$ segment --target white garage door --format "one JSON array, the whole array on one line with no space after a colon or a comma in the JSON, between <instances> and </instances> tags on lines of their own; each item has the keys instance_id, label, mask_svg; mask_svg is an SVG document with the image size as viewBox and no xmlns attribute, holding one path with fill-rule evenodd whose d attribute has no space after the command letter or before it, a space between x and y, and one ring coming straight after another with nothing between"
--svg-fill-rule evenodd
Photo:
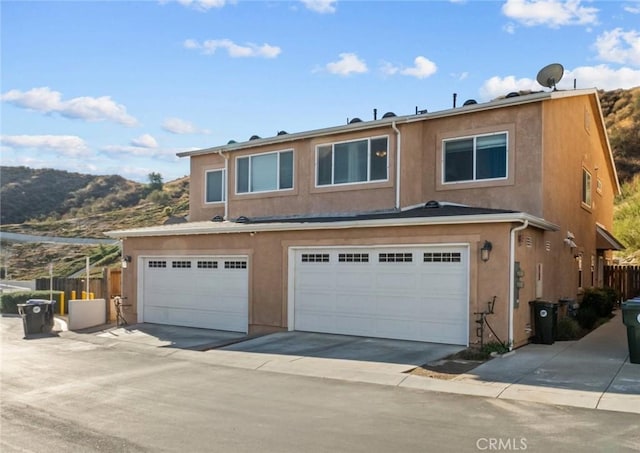
<instances>
[{"instance_id":1,"label":"white garage door","mask_svg":"<svg viewBox=\"0 0 640 453\"><path fill-rule=\"evenodd\" d=\"M385 247L342 249L325 248L295 250L294 278L293 325L294 330L366 336L464 345L468 345L468 285L468 249L464 246L428 246L422 247Z\"/></svg>"},{"instance_id":2,"label":"white garage door","mask_svg":"<svg viewBox=\"0 0 640 453\"><path fill-rule=\"evenodd\" d=\"M246 256L225 256L183 257L156 257L143 259L142 308L142 318L144 322L242 332L248 332L248 261Z\"/></svg>"}]
</instances>

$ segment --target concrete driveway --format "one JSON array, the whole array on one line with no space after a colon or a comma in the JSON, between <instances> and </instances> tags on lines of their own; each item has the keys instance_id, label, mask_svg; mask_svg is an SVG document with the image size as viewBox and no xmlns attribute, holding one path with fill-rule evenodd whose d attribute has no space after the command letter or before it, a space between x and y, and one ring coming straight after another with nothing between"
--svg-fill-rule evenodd
<instances>
[{"instance_id":1,"label":"concrete driveway","mask_svg":"<svg viewBox=\"0 0 640 453\"><path fill-rule=\"evenodd\" d=\"M124 343L163 348L170 348L203 351L217 350L243 352L259 354L347 360L419 366L432 361L438 360L464 349L464 346L352 336L302 332L281 332L257 336L248 336L242 333L146 323L125 326L103 326L74 332L73 335L92 337L103 343Z\"/></svg>"},{"instance_id":2,"label":"concrete driveway","mask_svg":"<svg viewBox=\"0 0 640 453\"><path fill-rule=\"evenodd\" d=\"M222 347L221 350L268 354L276 354L320 358L387 363L419 366L429 362L441 359L464 349L464 346L364 337L303 332L293 332L275 333Z\"/></svg>"}]
</instances>

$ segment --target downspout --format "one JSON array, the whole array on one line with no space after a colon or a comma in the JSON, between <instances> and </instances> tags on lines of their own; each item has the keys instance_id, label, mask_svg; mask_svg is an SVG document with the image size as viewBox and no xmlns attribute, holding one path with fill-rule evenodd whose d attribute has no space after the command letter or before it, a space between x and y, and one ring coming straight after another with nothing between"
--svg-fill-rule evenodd
<instances>
[{"instance_id":1,"label":"downspout","mask_svg":"<svg viewBox=\"0 0 640 453\"><path fill-rule=\"evenodd\" d=\"M401 171L401 134L400 130L396 127L396 123L394 120L392 123L392 127L396 134L396 192L395 209L398 210L400 209L400 205Z\"/></svg>"},{"instance_id":2,"label":"downspout","mask_svg":"<svg viewBox=\"0 0 640 453\"><path fill-rule=\"evenodd\" d=\"M218 153L220 156L224 158L225 164L225 170L224 174L225 179L224 184L225 193L224 200L224 214L223 219L226 220L228 219L228 197L229 193L228 186L228 155L224 154L222 150L219 150Z\"/></svg>"},{"instance_id":3,"label":"downspout","mask_svg":"<svg viewBox=\"0 0 640 453\"><path fill-rule=\"evenodd\" d=\"M513 312L515 304L515 253L516 233L527 228L529 224L529 222L526 218L521 225L511 229L510 236L509 268L509 298L508 316L509 320L508 333L508 343L510 352L513 348L513 332L514 328L513 323Z\"/></svg>"}]
</instances>

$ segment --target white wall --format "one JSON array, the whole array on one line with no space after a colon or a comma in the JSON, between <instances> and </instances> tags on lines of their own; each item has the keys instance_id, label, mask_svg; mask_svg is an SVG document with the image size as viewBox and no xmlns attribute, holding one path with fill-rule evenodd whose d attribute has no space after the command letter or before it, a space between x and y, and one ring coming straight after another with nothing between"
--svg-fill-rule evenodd
<instances>
[{"instance_id":1,"label":"white wall","mask_svg":"<svg viewBox=\"0 0 640 453\"><path fill-rule=\"evenodd\" d=\"M106 303L105 299L94 299L90 300L69 300L69 315L68 330L77 330L92 327L99 325L106 324Z\"/></svg>"}]
</instances>

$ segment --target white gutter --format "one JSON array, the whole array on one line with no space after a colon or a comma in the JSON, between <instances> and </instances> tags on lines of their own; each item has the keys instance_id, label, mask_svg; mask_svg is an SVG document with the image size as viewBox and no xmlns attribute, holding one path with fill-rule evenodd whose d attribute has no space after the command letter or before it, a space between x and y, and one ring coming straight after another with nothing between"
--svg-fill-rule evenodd
<instances>
[{"instance_id":1,"label":"white gutter","mask_svg":"<svg viewBox=\"0 0 640 453\"><path fill-rule=\"evenodd\" d=\"M228 200L229 190L228 183L229 179L228 174L228 160L229 158L227 154L225 154L223 150L218 150L217 152L220 156L224 158L225 163L224 184L225 191L224 198L224 220L228 220Z\"/></svg>"},{"instance_id":2,"label":"white gutter","mask_svg":"<svg viewBox=\"0 0 640 453\"><path fill-rule=\"evenodd\" d=\"M509 320L508 333L508 342L509 350L513 350L513 333L514 327L513 316L513 312L515 304L515 251L516 233L525 229L529 226L529 220L524 218L522 225L512 228L510 234L509 270L509 294L508 301L509 299L508 316Z\"/></svg>"},{"instance_id":3,"label":"white gutter","mask_svg":"<svg viewBox=\"0 0 640 453\"><path fill-rule=\"evenodd\" d=\"M396 126L396 122L393 120L392 125L393 130L396 132L396 152L397 156L396 161L396 197L395 208L399 210L400 208L400 199L401 177L401 134L400 130Z\"/></svg>"},{"instance_id":4,"label":"white gutter","mask_svg":"<svg viewBox=\"0 0 640 453\"><path fill-rule=\"evenodd\" d=\"M185 235L239 233L289 231L312 230L332 230L358 228L393 227L439 225L501 223L521 222L534 227L549 231L559 231L558 226L543 219L523 213L501 213L499 214L486 214L428 217L395 218L360 220L347 219L337 221L297 222L238 223L229 221L221 222L202 221L125 230L120 230L105 232L107 236L116 238L137 237L151 237Z\"/></svg>"}]
</instances>

